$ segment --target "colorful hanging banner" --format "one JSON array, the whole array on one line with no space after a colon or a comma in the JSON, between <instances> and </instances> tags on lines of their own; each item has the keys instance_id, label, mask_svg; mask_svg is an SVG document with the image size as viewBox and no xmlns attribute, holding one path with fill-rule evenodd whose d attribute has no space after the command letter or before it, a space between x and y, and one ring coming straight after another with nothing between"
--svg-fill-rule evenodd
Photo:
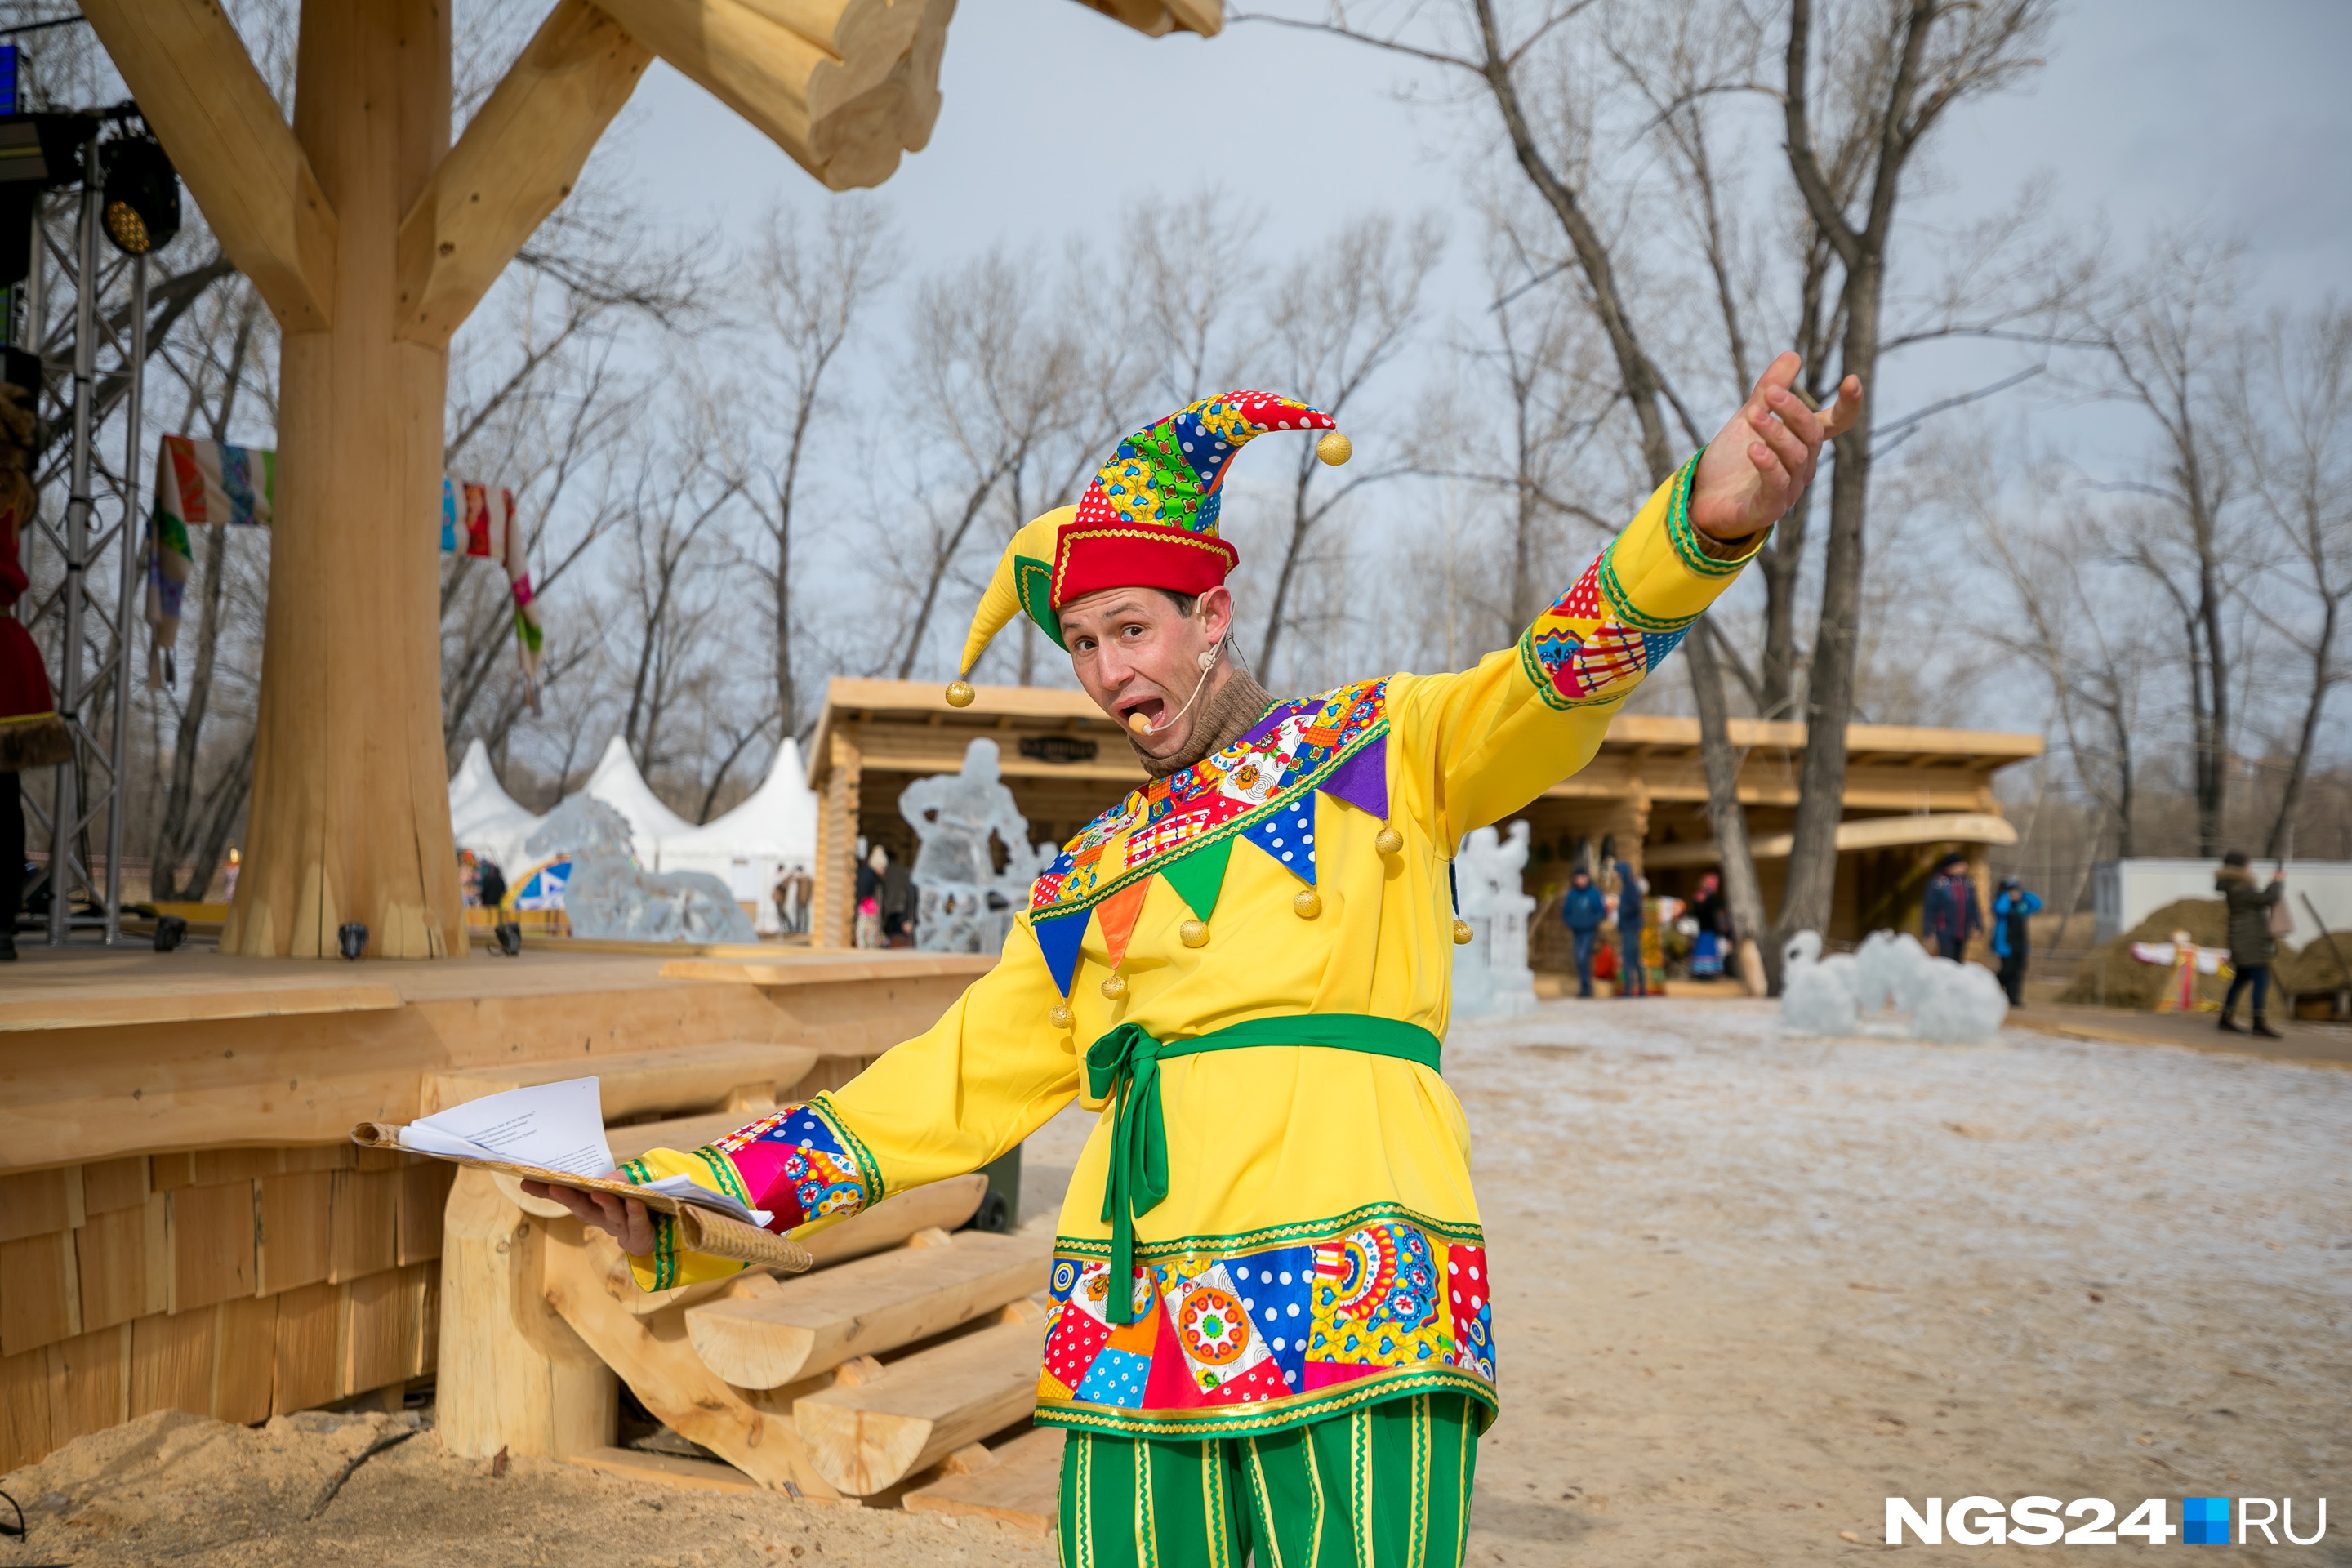
<instances>
[{"instance_id":1,"label":"colorful hanging banner","mask_svg":"<svg viewBox=\"0 0 2352 1568\"><path fill-rule=\"evenodd\" d=\"M159 447L151 512L142 549L142 574L145 580L143 617L151 630L147 683L151 690L170 683L185 587L194 568L188 528L205 525L268 526L273 515L275 452L168 435Z\"/></svg>"},{"instance_id":2,"label":"colorful hanging banner","mask_svg":"<svg viewBox=\"0 0 2352 1568\"><path fill-rule=\"evenodd\" d=\"M274 510L275 452L180 436L165 436L159 447L151 511L143 543L144 618L152 631L147 685L155 689L175 681L174 653L185 588L194 569L189 528L212 525L270 527ZM526 531L517 518L511 489L444 478L439 531L441 552L499 561L509 578L519 652L531 706L537 711L537 679L544 637L528 570Z\"/></svg>"},{"instance_id":3,"label":"colorful hanging banner","mask_svg":"<svg viewBox=\"0 0 2352 1568\"><path fill-rule=\"evenodd\" d=\"M528 695L534 712L538 711L537 674L544 639L528 570L525 531L516 516L512 490L445 477L442 483L441 552L499 561L508 575L514 604L514 623Z\"/></svg>"}]
</instances>

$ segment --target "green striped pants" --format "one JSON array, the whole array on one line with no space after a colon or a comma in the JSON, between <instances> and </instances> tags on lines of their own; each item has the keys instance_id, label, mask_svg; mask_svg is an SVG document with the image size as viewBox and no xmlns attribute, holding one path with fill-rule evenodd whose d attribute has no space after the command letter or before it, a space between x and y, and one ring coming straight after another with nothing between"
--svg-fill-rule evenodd
<instances>
[{"instance_id":1,"label":"green striped pants","mask_svg":"<svg viewBox=\"0 0 2352 1568\"><path fill-rule=\"evenodd\" d=\"M1165 1442L1069 1431L1064 1455L1059 1502L1060 1548L1063 1568L1457 1568L1462 1561L1476 1454L1476 1411L1463 1394L1422 1394L1377 1403L1341 1415L1265 1436Z\"/></svg>"}]
</instances>

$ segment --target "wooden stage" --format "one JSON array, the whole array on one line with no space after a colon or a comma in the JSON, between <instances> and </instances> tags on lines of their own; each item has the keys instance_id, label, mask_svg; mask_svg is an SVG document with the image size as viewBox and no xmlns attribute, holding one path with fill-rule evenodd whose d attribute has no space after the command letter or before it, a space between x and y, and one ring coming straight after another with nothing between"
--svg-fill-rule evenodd
<instances>
[{"instance_id":1,"label":"wooden stage","mask_svg":"<svg viewBox=\"0 0 2352 1568\"><path fill-rule=\"evenodd\" d=\"M700 1113L759 1114L782 1087L797 1098L845 1082L884 1048L928 1026L992 959L902 952L823 954L802 950L566 952L535 947L520 957L415 963L250 959L194 946L171 952L28 946L0 976L0 1474L81 1435L161 1407L242 1421L372 1394L387 1399L436 1369L445 1204L452 1166L349 1143L358 1121L400 1121L506 1087L595 1073L615 1125Z\"/></svg>"}]
</instances>

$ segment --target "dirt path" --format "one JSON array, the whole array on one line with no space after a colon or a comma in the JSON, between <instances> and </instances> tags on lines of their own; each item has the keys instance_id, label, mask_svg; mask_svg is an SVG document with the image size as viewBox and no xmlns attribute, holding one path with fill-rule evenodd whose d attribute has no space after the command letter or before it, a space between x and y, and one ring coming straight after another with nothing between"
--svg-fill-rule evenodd
<instances>
[{"instance_id":1,"label":"dirt path","mask_svg":"<svg viewBox=\"0 0 2352 1568\"><path fill-rule=\"evenodd\" d=\"M1762 1004L1667 1001L1549 1005L1527 1019L1457 1029L1446 1069L1470 1112L1496 1274L1505 1414L1484 1445L1473 1564L1790 1565L1880 1549L1886 1496L2168 1498L2254 1494L2335 1503L2325 1544L2239 1551L2231 1562L2352 1563L2352 1072L2183 1050L2067 1040L2015 1029L1979 1049L1784 1039ZM302 1415L248 1431L173 1414L89 1438L5 1482L35 1519L28 1563L247 1565L350 1562L397 1568L854 1563L867 1568L1004 1568L1053 1562L1051 1545L988 1526L750 1496L663 1491L527 1460L502 1478L446 1456L429 1433L370 1461L317 1522L302 1519L322 1481L385 1420ZM1907 1547L1908 1562L2071 1560L2082 1549ZM1029 1188L1050 1191L1077 1129L1058 1123L1030 1146Z\"/></svg>"}]
</instances>

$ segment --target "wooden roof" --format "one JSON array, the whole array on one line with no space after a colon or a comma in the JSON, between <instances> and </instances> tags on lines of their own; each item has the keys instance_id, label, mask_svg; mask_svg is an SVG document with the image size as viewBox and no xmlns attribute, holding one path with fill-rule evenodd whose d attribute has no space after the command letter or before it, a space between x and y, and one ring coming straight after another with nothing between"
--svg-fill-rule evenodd
<instances>
[{"instance_id":1,"label":"wooden roof","mask_svg":"<svg viewBox=\"0 0 2352 1568\"><path fill-rule=\"evenodd\" d=\"M1003 745L1002 770L1012 776L1088 777L1135 782L1142 778L1119 730L1082 691L1052 688L980 686L971 707L959 710L947 706L940 683L840 678L831 681L808 754L810 784L821 789L832 765L830 737L855 730L868 769L937 768L940 756L959 756L970 740L984 734L1016 742ZM1856 723L1846 730L1849 762L1855 766L1947 771L1981 775L2044 752L2040 734ZM1602 756L1622 766L1655 759L1664 764L1697 764L1700 730L1696 717L1619 714L1602 743ZM1729 725L1733 743L1752 754L1801 752L1807 742L1804 724L1734 719ZM1018 738L1065 735L1096 742L1092 760L1058 762L1018 755Z\"/></svg>"}]
</instances>

